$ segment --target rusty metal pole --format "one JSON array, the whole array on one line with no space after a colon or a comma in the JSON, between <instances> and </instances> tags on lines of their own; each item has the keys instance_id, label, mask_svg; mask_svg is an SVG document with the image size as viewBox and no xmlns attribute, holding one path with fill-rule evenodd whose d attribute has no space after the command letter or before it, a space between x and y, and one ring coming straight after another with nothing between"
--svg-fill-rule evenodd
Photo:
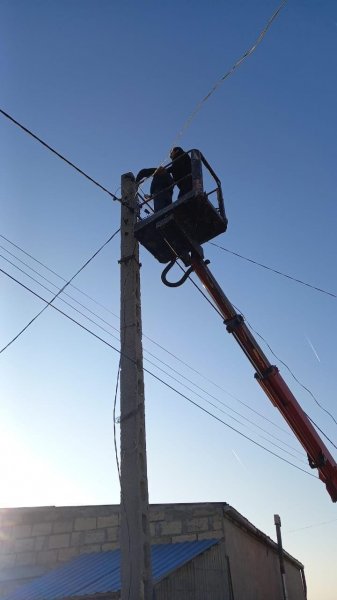
<instances>
[{"instance_id":1,"label":"rusty metal pole","mask_svg":"<svg viewBox=\"0 0 337 600\"><path fill-rule=\"evenodd\" d=\"M287 592L286 579L284 560L283 553L282 541L281 532L281 520L279 515L275 514L274 517L274 521L276 528L277 541L280 567L281 577L282 583L283 599L288 600L289 597Z\"/></svg>"},{"instance_id":2,"label":"rusty metal pole","mask_svg":"<svg viewBox=\"0 0 337 600\"><path fill-rule=\"evenodd\" d=\"M138 242L134 236L134 228L137 217L137 203L135 178L131 172L122 176L121 184L122 194L121 219L121 299L120 320L121 334L120 408L121 462L121 572L122 600L152 600L152 581L150 543L149 510L146 450L144 393L142 339L139 252Z\"/></svg>"}]
</instances>

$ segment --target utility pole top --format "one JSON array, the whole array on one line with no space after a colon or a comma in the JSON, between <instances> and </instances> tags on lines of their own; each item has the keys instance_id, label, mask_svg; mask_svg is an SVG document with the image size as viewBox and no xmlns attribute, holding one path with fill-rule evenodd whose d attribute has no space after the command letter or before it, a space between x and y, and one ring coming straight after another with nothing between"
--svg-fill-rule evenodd
<instances>
[{"instance_id":1,"label":"utility pole top","mask_svg":"<svg viewBox=\"0 0 337 600\"><path fill-rule=\"evenodd\" d=\"M135 181L135 177L133 173L131 172L127 172L129 173L126 173L121 176L123 182L123 178L132 179L130 180Z\"/></svg>"}]
</instances>

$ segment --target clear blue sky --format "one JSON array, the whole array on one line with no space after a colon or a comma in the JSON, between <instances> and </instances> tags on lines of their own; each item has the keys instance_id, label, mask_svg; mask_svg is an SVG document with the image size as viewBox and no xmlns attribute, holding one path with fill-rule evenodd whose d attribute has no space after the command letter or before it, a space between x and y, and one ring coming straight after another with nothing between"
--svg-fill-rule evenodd
<instances>
[{"instance_id":1,"label":"clear blue sky","mask_svg":"<svg viewBox=\"0 0 337 600\"><path fill-rule=\"evenodd\" d=\"M270 0L250 0L143 2L2 0L0 34L1 106L114 192L120 185L120 174L158 164L166 155L187 116L215 82L253 42L277 4ZM210 98L181 139L181 146L200 147L222 180L229 220L228 232L216 241L225 247L336 294L336 206L337 4L331 0L290 0L255 53ZM1 419L3 429L0 460L2 506L118 503L119 491L113 450L112 411L118 355L49 308L21 338L0 356ZM305 564L311 600L335 600L337 513L323 485L244 440L147 376L146 399L150 498L151 502L227 501L274 539L273 514L281 514L285 548ZM68 279L119 225L119 205L1 116L1 233ZM222 325L221 320L190 284L175 290L164 288L160 280L161 266L142 251L143 331L198 371L198 375L145 339L144 347L230 407L268 431L263 432L245 420L248 429L210 406L147 362L146 366L240 430L307 470L306 457L252 377L253 370ZM207 245L204 250L223 289L278 355L327 408L336 415L336 299L312 290ZM110 310L119 314L119 240L114 240L74 283ZM41 302L1 275L0 343L1 347L43 307ZM304 408L335 442L337 427L281 365L281 372ZM72 289L67 291L118 329L118 319ZM1 258L1 266L47 298L52 296ZM59 281L0 238L0 244L60 285ZM58 300L58 305L113 343L118 342ZM281 431L247 409L230 394L282 427ZM260 434L288 450L294 457L260 439ZM215 401L189 383L205 400ZM274 434L294 450L269 437ZM298 529L330 521L328 525ZM14 261L4 249L0 254Z\"/></svg>"}]
</instances>

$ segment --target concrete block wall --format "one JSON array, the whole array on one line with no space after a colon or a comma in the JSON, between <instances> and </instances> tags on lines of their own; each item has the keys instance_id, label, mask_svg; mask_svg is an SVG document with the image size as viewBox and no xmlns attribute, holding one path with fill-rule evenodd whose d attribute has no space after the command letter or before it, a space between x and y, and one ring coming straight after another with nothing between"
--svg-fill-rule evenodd
<instances>
[{"instance_id":1,"label":"concrete block wall","mask_svg":"<svg viewBox=\"0 0 337 600\"><path fill-rule=\"evenodd\" d=\"M118 505L102 506L22 508L10 509L0 509L0 598L8 592L53 568L83 553L113 550L119 546L120 511ZM169 543L199 540L207 538L223 539L222 552L228 563L233 584L234 596L246 600L254 600L258 589L261 600L277 599L282 598L277 550L276 544L232 508L224 503L180 504L150 505L150 529L153 543ZM286 553L285 557L290 599L304 600L301 570L303 565Z\"/></svg>"},{"instance_id":2,"label":"concrete block wall","mask_svg":"<svg viewBox=\"0 0 337 600\"><path fill-rule=\"evenodd\" d=\"M120 518L119 505L105 505L107 506L52 507L0 509L0 596L14 588L34 578L82 553L106 551L119 547L119 534ZM188 541L209 538L222 538L223 530L222 503L199 504L152 505L150 509L150 529L153 543L164 543Z\"/></svg>"},{"instance_id":3,"label":"concrete block wall","mask_svg":"<svg viewBox=\"0 0 337 600\"><path fill-rule=\"evenodd\" d=\"M16 566L51 565L65 561L80 553L114 549L118 546L119 522L119 507L75 507L61 508L50 507L50 508L0 509L0 568Z\"/></svg>"},{"instance_id":4,"label":"concrete block wall","mask_svg":"<svg viewBox=\"0 0 337 600\"><path fill-rule=\"evenodd\" d=\"M150 527L152 542L156 544L161 543L169 543L199 540L213 538L221 538L224 534L224 528L222 503L207 503L203 504L190 504L158 505L151 505L150 510Z\"/></svg>"}]
</instances>

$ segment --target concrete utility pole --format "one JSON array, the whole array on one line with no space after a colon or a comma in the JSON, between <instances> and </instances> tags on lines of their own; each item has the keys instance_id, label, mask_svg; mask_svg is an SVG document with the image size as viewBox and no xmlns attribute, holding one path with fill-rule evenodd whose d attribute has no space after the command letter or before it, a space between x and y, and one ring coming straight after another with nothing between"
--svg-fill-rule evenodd
<instances>
[{"instance_id":1,"label":"concrete utility pole","mask_svg":"<svg viewBox=\"0 0 337 600\"><path fill-rule=\"evenodd\" d=\"M122 600L152 600L152 579L150 545L148 488L147 473L143 366L141 312L139 251L138 242L134 236L134 227L137 215L136 180L131 172L122 176L121 184L122 194L121 219L121 344L120 398L121 410L120 426L121 440L121 570Z\"/></svg>"},{"instance_id":2,"label":"concrete utility pole","mask_svg":"<svg viewBox=\"0 0 337 600\"><path fill-rule=\"evenodd\" d=\"M283 599L288 600L289 597L287 591L285 571L283 552L281 532L281 520L279 515L275 514L274 517L274 523L276 527L277 540L278 546L279 559L281 576L282 583Z\"/></svg>"}]
</instances>

